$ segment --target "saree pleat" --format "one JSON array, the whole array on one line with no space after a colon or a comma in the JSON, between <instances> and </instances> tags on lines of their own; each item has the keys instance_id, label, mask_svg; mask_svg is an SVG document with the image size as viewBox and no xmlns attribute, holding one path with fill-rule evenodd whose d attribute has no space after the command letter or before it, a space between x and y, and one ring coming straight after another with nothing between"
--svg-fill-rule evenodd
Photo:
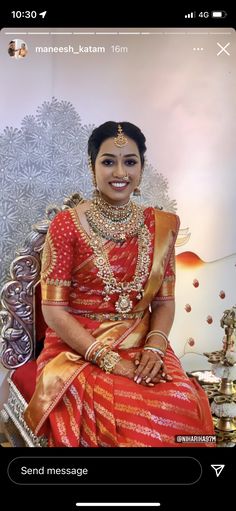
<instances>
[{"instance_id":1,"label":"saree pleat","mask_svg":"<svg viewBox=\"0 0 236 511\"><path fill-rule=\"evenodd\" d=\"M111 374L106 374L97 367L87 366L74 381L55 410L49 415L49 422L44 432L48 434L50 446L76 446L101 447L129 447L133 446L182 447L182 443L176 443L175 436L180 435L214 435L208 400L205 394L195 379L191 380L186 376L170 346L167 352L165 361L170 374L173 378L173 382L161 383L153 388L144 387L124 377ZM190 445L196 447L213 446L211 442L207 443L184 443L185 448ZM136 351L130 350L124 356L131 359ZM119 354L124 355L120 349Z\"/></svg>"}]
</instances>

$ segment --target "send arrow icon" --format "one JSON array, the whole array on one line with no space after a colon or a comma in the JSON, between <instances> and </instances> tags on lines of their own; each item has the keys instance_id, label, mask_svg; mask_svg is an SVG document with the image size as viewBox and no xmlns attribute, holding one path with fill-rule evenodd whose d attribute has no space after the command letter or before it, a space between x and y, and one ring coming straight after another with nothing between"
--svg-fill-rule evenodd
<instances>
[{"instance_id":1,"label":"send arrow icon","mask_svg":"<svg viewBox=\"0 0 236 511\"><path fill-rule=\"evenodd\" d=\"M216 476L216 477L220 477L219 476L224 468L226 466L224 465L211 465L211 467L215 470Z\"/></svg>"}]
</instances>

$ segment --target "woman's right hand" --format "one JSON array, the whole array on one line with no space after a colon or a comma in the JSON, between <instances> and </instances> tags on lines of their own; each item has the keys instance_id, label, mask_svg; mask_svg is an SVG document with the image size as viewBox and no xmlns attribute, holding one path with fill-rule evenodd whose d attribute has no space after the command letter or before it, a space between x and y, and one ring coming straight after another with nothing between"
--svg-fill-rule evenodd
<instances>
[{"instance_id":1,"label":"woman's right hand","mask_svg":"<svg viewBox=\"0 0 236 511\"><path fill-rule=\"evenodd\" d=\"M129 379L134 379L135 373L136 368L133 361L121 358L117 363L113 369L112 373L118 375L127 377Z\"/></svg>"}]
</instances>

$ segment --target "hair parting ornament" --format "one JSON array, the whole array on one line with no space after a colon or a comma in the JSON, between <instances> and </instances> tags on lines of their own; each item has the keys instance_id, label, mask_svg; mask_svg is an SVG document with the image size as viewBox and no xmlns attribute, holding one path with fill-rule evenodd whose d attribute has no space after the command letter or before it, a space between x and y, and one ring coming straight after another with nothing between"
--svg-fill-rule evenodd
<instances>
[{"instance_id":1,"label":"hair parting ornament","mask_svg":"<svg viewBox=\"0 0 236 511\"><path fill-rule=\"evenodd\" d=\"M126 145L127 143L128 142L126 137L124 136L122 128L120 124L118 124L117 135L118 136L114 137L114 144L118 147L122 147Z\"/></svg>"}]
</instances>

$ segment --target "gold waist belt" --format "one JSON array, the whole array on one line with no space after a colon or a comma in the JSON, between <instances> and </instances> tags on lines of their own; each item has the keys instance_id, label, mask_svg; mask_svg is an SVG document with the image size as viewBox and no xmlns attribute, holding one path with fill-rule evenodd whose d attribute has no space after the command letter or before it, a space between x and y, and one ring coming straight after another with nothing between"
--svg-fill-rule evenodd
<instances>
[{"instance_id":1,"label":"gold waist belt","mask_svg":"<svg viewBox=\"0 0 236 511\"><path fill-rule=\"evenodd\" d=\"M79 311L75 309L70 308L69 311L70 312L74 314L79 315L82 317L87 317L94 320L101 321L108 320L112 321L116 321L126 319L131 319L142 318L144 314L144 311L142 311L134 313L126 313L122 314L114 313L96 313L81 311Z\"/></svg>"}]
</instances>

